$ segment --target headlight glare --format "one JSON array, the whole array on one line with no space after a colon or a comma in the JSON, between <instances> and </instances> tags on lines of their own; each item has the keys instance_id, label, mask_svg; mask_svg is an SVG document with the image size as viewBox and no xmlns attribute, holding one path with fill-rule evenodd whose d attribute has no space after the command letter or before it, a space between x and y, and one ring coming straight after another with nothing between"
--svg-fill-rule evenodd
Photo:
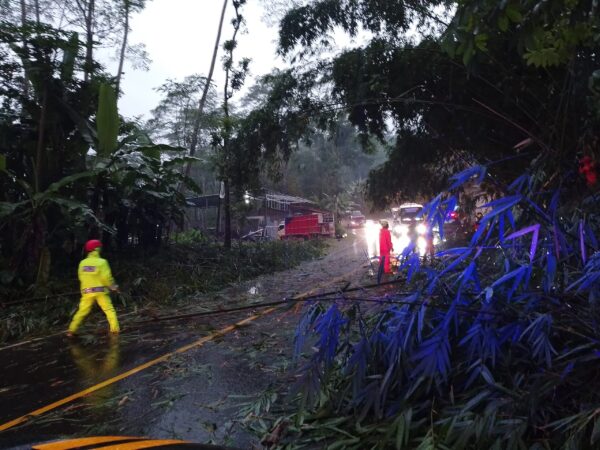
<instances>
[{"instance_id":1,"label":"headlight glare","mask_svg":"<svg viewBox=\"0 0 600 450\"><path fill-rule=\"evenodd\" d=\"M405 234L408 232L408 227L405 225L395 225L394 227L394 231L395 233L400 235Z\"/></svg>"}]
</instances>

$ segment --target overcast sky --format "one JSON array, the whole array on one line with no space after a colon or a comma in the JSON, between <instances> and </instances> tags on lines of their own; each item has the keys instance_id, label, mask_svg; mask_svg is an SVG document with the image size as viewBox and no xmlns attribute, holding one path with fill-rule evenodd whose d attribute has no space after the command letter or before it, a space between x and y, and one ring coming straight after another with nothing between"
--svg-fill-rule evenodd
<instances>
[{"instance_id":1,"label":"overcast sky","mask_svg":"<svg viewBox=\"0 0 600 450\"><path fill-rule=\"evenodd\" d=\"M144 43L152 61L149 71L135 70L130 66L126 66L122 87L124 94L120 99L119 106L121 114L129 117L146 114L157 105L160 97L154 89L170 78L180 80L193 73L208 74L222 6L222 2L218 0L151 0L143 12L134 17L131 23L130 44ZM276 57L276 45L277 31L276 27L268 26L262 19L264 12L260 2L251 0L243 8L243 14L247 22L246 33L240 36L238 45L234 58L248 57L252 59L250 69L253 76L261 75L270 72L273 67L283 65L282 61ZM230 21L233 16L233 8L228 4L227 16L220 42L230 38L232 31ZM215 70L214 79L220 89L223 82L223 74L220 51ZM111 73L116 72L116 62L107 62Z\"/></svg>"}]
</instances>

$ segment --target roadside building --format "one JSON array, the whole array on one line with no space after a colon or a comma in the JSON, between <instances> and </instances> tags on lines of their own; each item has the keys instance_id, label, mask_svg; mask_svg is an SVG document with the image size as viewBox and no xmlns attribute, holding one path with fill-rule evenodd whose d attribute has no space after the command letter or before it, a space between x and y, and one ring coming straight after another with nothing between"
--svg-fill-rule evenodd
<instances>
[{"instance_id":1,"label":"roadside building","mask_svg":"<svg viewBox=\"0 0 600 450\"><path fill-rule=\"evenodd\" d=\"M321 209L313 202L305 198L269 191L264 191L259 195L246 194L244 198L246 205L243 218L238 217L236 221L232 220L233 234L239 237L254 233L268 239L276 239L278 226L287 217L315 213L331 214ZM216 222L221 199L218 194L187 198L188 208L188 227L208 232L215 232Z\"/></svg>"}]
</instances>

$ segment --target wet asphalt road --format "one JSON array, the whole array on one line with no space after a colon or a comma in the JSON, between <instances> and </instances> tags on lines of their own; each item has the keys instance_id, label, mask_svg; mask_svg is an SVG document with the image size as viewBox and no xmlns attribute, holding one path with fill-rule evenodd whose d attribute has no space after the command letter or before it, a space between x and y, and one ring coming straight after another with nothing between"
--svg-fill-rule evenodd
<instances>
[{"instance_id":1,"label":"wet asphalt road","mask_svg":"<svg viewBox=\"0 0 600 450\"><path fill-rule=\"evenodd\" d=\"M295 308L283 307L202 345L177 355L124 379L0 433L0 448L9 448L56 439L98 435L126 435L189 440L195 442L220 444L242 449L261 448L258 438L247 431L240 421L245 406L254 401L273 384L293 382L291 362L293 334L300 314ZM0 382L0 425L95 385L199 339L240 320L261 312L257 310L152 324L127 331L127 320L123 320L126 329L118 338L111 338L93 332L104 319L98 311L87 320L87 333L73 342L60 335L0 350L3 366ZM356 236L333 243L325 258L304 263L295 269L268 275L229 288L200 302L203 308L214 309L274 301L315 290L324 292L351 282L356 285L367 280L368 265L364 237L359 231Z\"/></svg>"}]
</instances>

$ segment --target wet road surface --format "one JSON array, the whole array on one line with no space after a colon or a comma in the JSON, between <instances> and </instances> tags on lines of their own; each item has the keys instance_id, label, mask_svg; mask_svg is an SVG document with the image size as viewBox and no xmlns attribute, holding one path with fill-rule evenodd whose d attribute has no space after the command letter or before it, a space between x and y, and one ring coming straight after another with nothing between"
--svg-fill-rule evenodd
<instances>
[{"instance_id":1,"label":"wet road surface","mask_svg":"<svg viewBox=\"0 0 600 450\"><path fill-rule=\"evenodd\" d=\"M0 388L0 425L83 391L164 355L169 356L144 369L95 391L69 401L0 433L0 449L62 438L113 434L189 440L195 442L220 444L243 449L260 448L259 439L248 432L240 421L245 408L275 384L292 382L291 362L293 333L299 317L298 309L287 306L273 310L254 310L151 324L127 330L128 320L124 320L124 333L114 338L92 332L104 319L98 312L87 320L88 333L73 341L59 335L0 350L3 366ZM268 275L234 286L201 301L202 308L210 310L279 300L316 291L327 291L337 287L364 282L369 269L365 241L359 230L358 235L333 243L325 258L304 263L295 269ZM203 338L200 344L182 353L168 354ZM226 327L248 318L248 323L234 329ZM215 332L224 329L228 331L215 337ZM163 312L162 316L182 311Z\"/></svg>"}]
</instances>

